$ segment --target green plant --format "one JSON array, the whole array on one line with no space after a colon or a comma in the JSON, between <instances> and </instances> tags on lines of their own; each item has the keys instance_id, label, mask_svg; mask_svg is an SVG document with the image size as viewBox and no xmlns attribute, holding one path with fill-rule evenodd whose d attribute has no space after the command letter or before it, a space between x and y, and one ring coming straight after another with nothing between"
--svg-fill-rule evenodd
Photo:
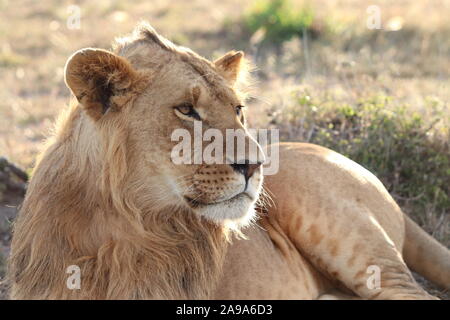
<instances>
[{"instance_id":1,"label":"green plant","mask_svg":"<svg viewBox=\"0 0 450 320\"><path fill-rule=\"evenodd\" d=\"M260 0L255 2L244 16L244 23L246 27L250 32L252 34L260 30L264 31L264 40L276 43L280 43L290 39L295 36L301 36L304 31L310 29L312 25L314 16L312 9L307 7L297 8L288 0Z\"/></svg>"}]
</instances>

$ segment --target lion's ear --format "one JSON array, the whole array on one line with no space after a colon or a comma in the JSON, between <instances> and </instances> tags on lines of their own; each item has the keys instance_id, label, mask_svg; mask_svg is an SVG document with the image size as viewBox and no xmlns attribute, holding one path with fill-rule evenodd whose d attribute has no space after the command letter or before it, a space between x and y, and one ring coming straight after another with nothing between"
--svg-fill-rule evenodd
<instances>
[{"instance_id":1,"label":"lion's ear","mask_svg":"<svg viewBox=\"0 0 450 320\"><path fill-rule=\"evenodd\" d=\"M241 51L230 51L220 58L214 61L214 63L219 73L233 86L240 74L243 70L244 62L244 53Z\"/></svg>"},{"instance_id":2,"label":"lion's ear","mask_svg":"<svg viewBox=\"0 0 450 320\"><path fill-rule=\"evenodd\" d=\"M138 83L142 78L133 68L127 60L108 51L100 49L87 48L75 52L68 60L65 67L65 82L85 110L93 119L97 120L109 110L113 110L117 111L132 99L133 95Z\"/></svg>"}]
</instances>

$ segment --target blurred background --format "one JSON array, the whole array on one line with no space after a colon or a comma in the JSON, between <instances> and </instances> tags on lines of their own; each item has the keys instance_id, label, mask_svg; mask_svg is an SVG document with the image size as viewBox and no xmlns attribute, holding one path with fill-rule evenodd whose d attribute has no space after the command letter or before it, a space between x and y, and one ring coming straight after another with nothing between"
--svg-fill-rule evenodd
<instances>
[{"instance_id":1,"label":"blurred background","mask_svg":"<svg viewBox=\"0 0 450 320\"><path fill-rule=\"evenodd\" d=\"M299 1L293 0L221 0L179 0L175 1L147 0L59 1L55 0L25 1L0 0L0 278L4 275L6 258L9 252L10 226L22 197L37 154L57 115L69 102L69 90L64 86L63 69L66 59L75 51L84 47L108 48L115 37L129 33L139 20L146 20L162 34L176 43L191 48L207 58L216 58L231 49L244 50L255 66L251 97L247 103L250 111L250 128L279 128L282 140L310 142L334 149L361 164L377 175L403 209L427 231L448 247L450 240L450 0L400 0L396 1L330 0ZM443 298L450 298L448 294L419 279L429 290Z\"/></svg>"}]
</instances>

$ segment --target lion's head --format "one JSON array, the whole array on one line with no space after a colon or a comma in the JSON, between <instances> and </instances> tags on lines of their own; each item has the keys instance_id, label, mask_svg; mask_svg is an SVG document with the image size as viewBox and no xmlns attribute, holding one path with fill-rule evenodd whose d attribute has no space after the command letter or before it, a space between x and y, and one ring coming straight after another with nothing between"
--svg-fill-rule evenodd
<instances>
[{"instance_id":1,"label":"lion's head","mask_svg":"<svg viewBox=\"0 0 450 320\"><path fill-rule=\"evenodd\" d=\"M245 224L253 215L253 208L260 192L262 180L261 158L250 158L250 150L256 150L260 156L262 150L246 129L243 102L237 89L238 81L246 71L243 52L230 52L214 62L210 62L186 48L176 46L158 34L149 25L141 24L131 36L116 40L114 52L91 48L80 50L70 57L66 65L66 82L85 112L85 126L90 127L88 140L99 140L105 162L102 183L103 188L127 189L127 194L133 194L136 202L141 206L150 205L155 209L163 209L174 207L188 209L216 223L231 221ZM180 141L174 141L174 132L181 132L187 132L191 148L183 156L192 159L191 163L175 163L174 156ZM212 162L196 158L207 154L216 138L207 133L208 128L210 133L221 134L224 139L211 154L215 156L222 153L218 161ZM237 145L228 150L226 146L227 129L235 129L236 138L245 141L246 148L243 152ZM201 131L195 131L194 127L201 123Z\"/></svg>"}]
</instances>

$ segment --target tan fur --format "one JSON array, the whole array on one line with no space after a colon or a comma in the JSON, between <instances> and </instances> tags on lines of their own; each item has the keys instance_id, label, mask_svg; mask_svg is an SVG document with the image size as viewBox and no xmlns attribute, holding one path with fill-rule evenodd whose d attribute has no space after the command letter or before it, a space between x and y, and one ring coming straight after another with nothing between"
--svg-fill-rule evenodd
<instances>
[{"instance_id":1,"label":"tan fur","mask_svg":"<svg viewBox=\"0 0 450 320\"><path fill-rule=\"evenodd\" d=\"M417 224L408 217L405 216L406 231L405 238L405 243L403 249L403 253L404 257L411 269L423 275L430 280L444 288L450 291L450 256L447 249L433 238L422 230Z\"/></svg>"},{"instance_id":2,"label":"tan fur","mask_svg":"<svg viewBox=\"0 0 450 320\"><path fill-rule=\"evenodd\" d=\"M261 169L255 169L248 183L247 196L242 195L243 177L228 165L175 165L169 157L175 142L170 140L171 133L180 126L192 131L192 124L174 112L174 106L188 102L193 104L208 126L219 129L243 129L247 143L256 143L247 133L241 119L236 116L235 106L241 105L240 81L245 65L242 52L232 52L212 63L187 49L175 46L147 25L138 27L132 36L116 40L115 53L97 49L85 49L73 55L66 65L66 82L78 100L59 120L54 136L38 161L25 200L15 224L8 274L13 299L196 299L201 298L304 299L356 297L380 299L432 298L417 285L402 258L404 244L407 257L416 268L444 286L449 283L448 263L449 251L432 241L423 241L423 231L406 223L406 240L404 215L378 180L355 163L327 149L307 144L281 144L280 149L280 172L265 179L266 206L258 206L260 219L255 223L254 205L262 184ZM81 268L81 290L71 290L66 285L67 269L72 264ZM381 268L381 289L367 288L367 268L372 264ZM417 263L423 250L433 250L434 268ZM242 232L248 239L231 239L233 231ZM422 249L413 250L414 243Z\"/></svg>"}]
</instances>

